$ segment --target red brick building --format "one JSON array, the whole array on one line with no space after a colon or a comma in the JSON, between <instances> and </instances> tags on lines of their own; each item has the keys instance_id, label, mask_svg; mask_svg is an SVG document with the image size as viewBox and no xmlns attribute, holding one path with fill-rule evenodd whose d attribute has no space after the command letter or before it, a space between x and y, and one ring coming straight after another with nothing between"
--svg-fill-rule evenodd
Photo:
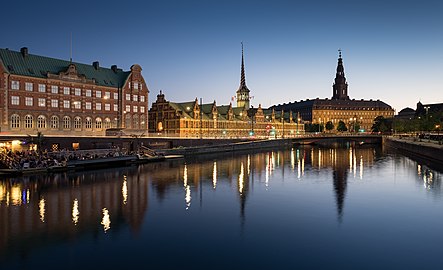
<instances>
[{"instance_id":1,"label":"red brick building","mask_svg":"<svg viewBox=\"0 0 443 270\"><path fill-rule=\"evenodd\" d=\"M148 88L141 74L142 68L135 63L127 72L114 65L109 68L100 67L99 62L94 62L90 65L36 55L29 54L28 49L24 47L19 51L14 51L7 49L0 49L0 124L1 132L6 132L10 134L34 134L38 132L49 135L92 136L104 135L106 130L110 128L124 128L126 133L138 133L147 132L148 114Z\"/></svg>"}]
</instances>

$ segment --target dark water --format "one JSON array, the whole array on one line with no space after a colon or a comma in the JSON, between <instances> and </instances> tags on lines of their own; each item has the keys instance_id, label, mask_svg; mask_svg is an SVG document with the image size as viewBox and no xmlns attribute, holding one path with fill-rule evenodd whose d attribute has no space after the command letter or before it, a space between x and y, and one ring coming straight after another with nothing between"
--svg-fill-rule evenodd
<instances>
[{"instance_id":1,"label":"dark water","mask_svg":"<svg viewBox=\"0 0 443 270\"><path fill-rule=\"evenodd\" d=\"M45 176L34 176L0 180L0 269L168 269L440 269L442 265L443 228L442 173L424 164L395 153L384 153L380 148L368 147L321 148L303 147L285 151L205 156L192 159L155 163L132 167Z\"/></svg>"}]
</instances>

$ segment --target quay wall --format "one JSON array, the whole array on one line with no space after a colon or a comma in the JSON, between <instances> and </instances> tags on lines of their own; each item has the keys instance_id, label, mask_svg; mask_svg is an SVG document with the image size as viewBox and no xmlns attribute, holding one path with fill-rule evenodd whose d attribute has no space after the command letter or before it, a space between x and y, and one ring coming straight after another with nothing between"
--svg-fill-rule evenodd
<instances>
[{"instance_id":1,"label":"quay wall","mask_svg":"<svg viewBox=\"0 0 443 270\"><path fill-rule=\"evenodd\" d=\"M410 139L402 139L390 137L383 137L383 145L386 147L391 148L404 153L417 157L427 159L434 162L438 162L439 164L443 164L443 146L438 144L434 142L427 142L426 140L422 141Z\"/></svg>"}]
</instances>

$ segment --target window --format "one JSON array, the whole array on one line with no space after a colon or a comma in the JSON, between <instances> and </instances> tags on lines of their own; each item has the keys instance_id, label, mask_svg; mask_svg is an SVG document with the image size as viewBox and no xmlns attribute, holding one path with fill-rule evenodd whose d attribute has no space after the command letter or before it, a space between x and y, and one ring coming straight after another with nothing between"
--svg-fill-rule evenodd
<instances>
[{"instance_id":1,"label":"window","mask_svg":"<svg viewBox=\"0 0 443 270\"><path fill-rule=\"evenodd\" d=\"M128 113L125 117L125 128L131 128L131 117Z\"/></svg>"},{"instance_id":2,"label":"window","mask_svg":"<svg viewBox=\"0 0 443 270\"><path fill-rule=\"evenodd\" d=\"M102 119L100 118L96 118L95 123L95 127L96 129L101 130L102 128Z\"/></svg>"},{"instance_id":3,"label":"window","mask_svg":"<svg viewBox=\"0 0 443 270\"><path fill-rule=\"evenodd\" d=\"M140 111L141 113L145 113L145 107L144 106L140 106Z\"/></svg>"},{"instance_id":4,"label":"window","mask_svg":"<svg viewBox=\"0 0 443 270\"><path fill-rule=\"evenodd\" d=\"M38 98L38 106L41 107L45 107L46 105L46 99L44 98Z\"/></svg>"},{"instance_id":5,"label":"window","mask_svg":"<svg viewBox=\"0 0 443 270\"><path fill-rule=\"evenodd\" d=\"M53 129L58 129L59 127L59 120L58 116L53 116L51 117L50 128Z\"/></svg>"},{"instance_id":6,"label":"window","mask_svg":"<svg viewBox=\"0 0 443 270\"><path fill-rule=\"evenodd\" d=\"M16 129L20 128L20 116L16 114L13 114L11 117L11 127L12 129Z\"/></svg>"},{"instance_id":7,"label":"window","mask_svg":"<svg viewBox=\"0 0 443 270\"><path fill-rule=\"evenodd\" d=\"M82 122L81 118L77 116L77 117L74 118L74 129L81 129L82 127Z\"/></svg>"},{"instance_id":8,"label":"window","mask_svg":"<svg viewBox=\"0 0 443 270\"><path fill-rule=\"evenodd\" d=\"M33 106L33 98L31 97L25 97L25 105L28 106Z\"/></svg>"},{"instance_id":9,"label":"window","mask_svg":"<svg viewBox=\"0 0 443 270\"><path fill-rule=\"evenodd\" d=\"M92 97L92 91L88 89L84 91L86 92L85 93L86 97Z\"/></svg>"},{"instance_id":10,"label":"window","mask_svg":"<svg viewBox=\"0 0 443 270\"><path fill-rule=\"evenodd\" d=\"M86 117L85 122L85 128L88 129L92 129L92 118L88 117Z\"/></svg>"},{"instance_id":11,"label":"window","mask_svg":"<svg viewBox=\"0 0 443 270\"><path fill-rule=\"evenodd\" d=\"M51 93L56 94L58 94L58 86L52 85L51 88Z\"/></svg>"},{"instance_id":12,"label":"window","mask_svg":"<svg viewBox=\"0 0 443 270\"><path fill-rule=\"evenodd\" d=\"M68 100L64 100L63 103L63 107L66 108L70 108L70 101Z\"/></svg>"},{"instance_id":13,"label":"window","mask_svg":"<svg viewBox=\"0 0 443 270\"><path fill-rule=\"evenodd\" d=\"M51 107L56 108L58 107L58 100L54 99L51 99Z\"/></svg>"},{"instance_id":14,"label":"window","mask_svg":"<svg viewBox=\"0 0 443 270\"><path fill-rule=\"evenodd\" d=\"M141 115L140 118L140 129L146 129L146 126L145 115Z\"/></svg>"},{"instance_id":15,"label":"window","mask_svg":"<svg viewBox=\"0 0 443 270\"><path fill-rule=\"evenodd\" d=\"M131 95L130 94L126 94L126 100L129 101L131 100Z\"/></svg>"},{"instance_id":16,"label":"window","mask_svg":"<svg viewBox=\"0 0 443 270\"><path fill-rule=\"evenodd\" d=\"M85 107L87 110L91 110L92 108L92 103L90 102L86 102L85 105Z\"/></svg>"},{"instance_id":17,"label":"window","mask_svg":"<svg viewBox=\"0 0 443 270\"><path fill-rule=\"evenodd\" d=\"M64 87L63 89L63 93L66 95L70 95L70 88L68 87Z\"/></svg>"},{"instance_id":18,"label":"window","mask_svg":"<svg viewBox=\"0 0 443 270\"><path fill-rule=\"evenodd\" d=\"M40 129L46 129L46 117L42 115L39 115L37 118L37 128Z\"/></svg>"},{"instance_id":19,"label":"window","mask_svg":"<svg viewBox=\"0 0 443 270\"><path fill-rule=\"evenodd\" d=\"M96 96L97 98L101 98L102 96L102 92L99 90L96 91Z\"/></svg>"},{"instance_id":20,"label":"window","mask_svg":"<svg viewBox=\"0 0 443 270\"><path fill-rule=\"evenodd\" d=\"M138 101L138 95L133 95L133 101Z\"/></svg>"},{"instance_id":21,"label":"window","mask_svg":"<svg viewBox=\"0 0 443 270\"><path fill-rule=\"evenodd\" d=\"M130 105L126 105L125 110L125 112L130 112L130 108L131 106Z\"/></svg>"},{"instance_id":22,"label":"window","mask_svg":"<svg viewBox=\"0 0 443 270\"><path fill-rule=\"evenodd\" d=\"M75 88L74 94L76 95L74 96L81 96L81 89L79 88Z\"/></svg>"},{"instance_id":23,"label":"window","mask_svg":"<svg viewBox=\"0 0 443 270\"><path fill-rule=\"evenodd\" d=\"M111 95L110 96L110 92L105 92L104 97L104 99L110 99Z\"/></svg>"},{"instance_id":24,"label":"window","mask_svg":"<svg viewBox=\"0 0 443 270\"><path fill-rule=\"evenodd\" d=\"M133 83L133 88L136 90L138 90L138 83L136 82Z\"/></svg>"},{"instance_id":25,"label":"window","mask_svg":"<svg viewBox=\"0 0 443 270\"><path fill-rule=\"evenodd\" d=\"M46 85L42 84L39 84L38 87L38 91L43 93L46 92Z\"/></svg>"},{"instance_id":26,"label":"window","mask_svg":"<svg viewBox=\"0 0 443 270\"><path fill-rule=\"evenodd\" d=\"M19 105L19 96L11 96L11 104L14 105Z\"/></svg>"},{"instance_id":27,"label":"window","mask_svg":"<svg viewBox=\"0 0 443 270\"><path fill-rule=\"evenodd\" d=\"M145 96L140 96L140 102L145 102Z\"/></svg>"},{"instance_id":28,"label":"window","mask_svg":"<svg viewBox=\"0 0 443 270\"><path fill-rule=\"evenodd\" d=\"M138 112L138 106L133 106L133 112L136 113Z\"/></svg>"},{"instance_id":29,"label":"window","mask_svg":"<svg viewBox=\"0 0 443 270\"><path fill-rule=\"evenodd\" d=\"M71 118L68 116L64 116L63 119L63 129L70 129L71 127Z\"/></svg>"},{"instance_id":30,"label":"window","mask_svg":"<svg viewBox=\"0 0 443 270\"><path fill-rule=\"evenodd\" d=\"M113 105L113 110L116 111L118 111L118 105L116 104Z\"/></svg>"},{"instance_id":31,"label":"window","mask_svg":"<svg viewBox=\"0 0 443 270\"><path fill-rule=\"evenodd\" d=\"M28 129L32 129L33 127L33 117L30 115L26 115L24 121L25 119L25 128Z\"/></svg>"},{"instance_id":32,"label":"window","mask_svg":"<svg viewBox=\"0 0 443 270\"><path fill-rule=\"evenodd\" d=\"M33 91L33 83L27 82L25 84L25 90L28 91Z\"/></svg>"},{"instance_id":33,"label":"window","mask_svg":"<svg viewBox=\"0 0 443 270\"><path fill-rule=\"evenodd\" d=\"M81 109L81 101L74 101L73 104L75 109Z\"/></svg>"},{"instance_id":34,"label":"window","mask_svg":"<svg viewBox=\"0 0 443 270\"><path fill-rule=\"evenodd\" d=\"M139 125L138 116L139 115L134 115L133 118L133 126L131 126L135 129L137 129Z\"/></svg>"},{"instance_id":35,"label":"window","mask_svg":"<svg viewBox=\"0 0 443 270\"><path fill-rule=\"evenodd\" d=\"M105 118L104 123L104 128L107 129L112 127L110 118Z\"/></svg>"},{"instance_id":36,"label":"window","mask_svg":"<svg viewBox=\"0 0 443 270\"><path fill-rule=\"evenodd\" d=\"M118 93L113 93L113 98L116 100L118 100Z\"/></svg>"},{"instance_id":37,"label":"window","mask_svg":"<svg viewBox=\"0 0 443 270\"><path fill-rule=\"evenodd\" d=\"M105 104L105 111L110 111L110 104Z\"/></svg>"},{"instance_id":38,"label":"window","mask_svg":"<svg viewBox=\"0 0 443 270\"><path fill-rule=\"evenodd\" d=\"M102 104L100 103L96 103L96 108L94 109L99 110L103 109L102 108Z\"/></svg>"},{"instance_id":39,"label":"window","mask_svg":"<svg viewBox=\"0 0 443 270\"><path fill-rule=\"evenodd\" d=\"M20 83L18 82L20 81L11 81L11 89L15 90L19 90Z\"/></svg>"},{"instance_id":40,"label":"window","mask_svg":"<svg viewBox=\"0 0 443 270\"><path fill-rule=\"evenodd\" d=\"M142 90L142 88L143 84L141 83L139 84L140 88L139 86L140 90Z\"/></svg>"}]
</instances>

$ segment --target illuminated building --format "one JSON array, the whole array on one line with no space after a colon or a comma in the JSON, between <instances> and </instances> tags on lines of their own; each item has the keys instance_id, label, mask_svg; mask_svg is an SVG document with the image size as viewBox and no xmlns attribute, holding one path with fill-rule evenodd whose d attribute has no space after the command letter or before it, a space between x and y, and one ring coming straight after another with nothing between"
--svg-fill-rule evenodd
<instances>
[{"instance_id":1,"label":"illuminated building","mask_svg":"<svg viewBox=\"0 0 443 270\"><path fill-rule=\"evenodd\" d=\"M48 135L104 135L107 128L124 128L129 131L145 131L147 127L148 97L148 88L141 74L142 68L136 64L130 67L130 71L124 71L115 65L109 68L101 67L98 62L93 62L91 65L30 54L25 46L19 52L6 49L0 49L0 88L1 92L0 117L0 123L1 131L8 131L14 134L32 134L38 131Z\"/></svg>"}]
</instances>

